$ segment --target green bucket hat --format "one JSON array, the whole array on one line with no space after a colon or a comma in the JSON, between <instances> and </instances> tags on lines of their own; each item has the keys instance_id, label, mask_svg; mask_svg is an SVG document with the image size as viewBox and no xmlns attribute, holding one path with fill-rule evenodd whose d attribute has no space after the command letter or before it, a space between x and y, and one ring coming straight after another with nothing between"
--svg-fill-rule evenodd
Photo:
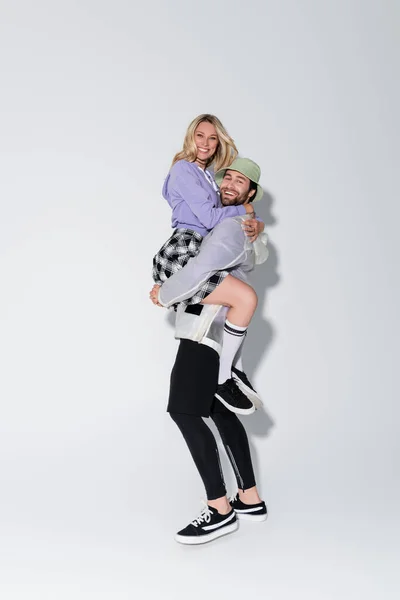
<instances>
[{"instance_id":1,"label":"green bucket hat","mask_svg":"<svg viewBox=\"0 0 400 600\"><path fill-rule=\"evenodd\" d=\"M238 158L233 161L231 165L225 168L221 169L215 173L215 181L219 187L224 177L227 170L233 170L239 172L245 176L253 182L257 184L257 190L255 195L252 201L256 201L260 200L263 194L263 189L258 183L260 178L261 172L260 167L253 161L247 158Z\"/></svg>"}]
</instances>

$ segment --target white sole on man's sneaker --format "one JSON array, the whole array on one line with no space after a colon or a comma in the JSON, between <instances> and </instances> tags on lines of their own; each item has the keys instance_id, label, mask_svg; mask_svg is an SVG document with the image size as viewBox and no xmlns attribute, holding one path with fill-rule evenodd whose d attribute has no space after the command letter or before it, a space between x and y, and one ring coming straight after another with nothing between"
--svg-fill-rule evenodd
<instances>
[{"instance_id":1,"label":"white sole on man's sneaker","mask_svg":"<svg viewBox=\"0 0 400 600\"><path fill-rule=\"evenodd\" d=\"M235 381L240 389L249 399L254 404L255 408L259 409L263 406L263 402L257 393L246 385L235 373L232 373L232 377Z\"/></svg>"},{"instance_id":2,"label":"white sole on man's sneaker","mask_svg":"<svg viewBox=\"0 0 400 600\"><path fill-rule=\"evenodd\" d=\"M253 404L251 408L247 409L241 409L230 405L217 393L215 393L215 397L229 410L237 414L246 415L252 414L255 410L255 406Z\"/></svg>"},{"instance_id":3,"label":"white sole on man's sneaker","mask_svg":"<svg viewBox=\"0 0 400 600\"><path fill-rule=\"evenodd\" d=\"M238 522L236 521L229 525L220 528L208 534L203 535L194 537L188 536L183 536L176 534L174 539L179 543L187 545L197 545L206 543L214 540L225 535L233 532L238 529Z\"/></svg>"},{"instance_id":4,"label":"white sole on man's sneaker","mask_svg":"<svg viewBox=\"0 0 400 600\"><path fill-rule=\"evenodd\" d=\"M235 510L236 516L241 520L245 520L257 522L261 522L267 520L267 513L258 515L249 513L242 513Z\"/></svg>"}]
</instances>

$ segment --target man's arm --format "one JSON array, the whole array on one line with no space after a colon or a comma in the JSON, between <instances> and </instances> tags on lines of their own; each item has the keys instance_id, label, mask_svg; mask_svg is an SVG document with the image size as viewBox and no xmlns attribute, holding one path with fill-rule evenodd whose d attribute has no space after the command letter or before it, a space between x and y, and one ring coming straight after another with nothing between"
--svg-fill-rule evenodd
<instances>
[{"instance_id":1,"label":"man's arm","mask_svg":"<svg viewBox=\"0 0 400 600\"><path fill-rule=\"evenodd\" d=\"M165 307L169 307L176 303L181 302L193 296L200 287L217 271L232 268L241 264L245 259L247 254L244 243L245 235L241 227L241 223L234 219L226 219L215 227L204 240L201 246L199 254L195 257L190 259L184 267L164 282L159 291L158 302Z\"/></svg>"}]
</instances>

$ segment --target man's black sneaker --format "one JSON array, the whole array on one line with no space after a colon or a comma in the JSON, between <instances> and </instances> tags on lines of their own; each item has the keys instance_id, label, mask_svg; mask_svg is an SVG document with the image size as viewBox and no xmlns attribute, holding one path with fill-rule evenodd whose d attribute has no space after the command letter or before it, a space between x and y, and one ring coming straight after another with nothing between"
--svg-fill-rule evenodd
<instances>
[{"instance_id":1,"label":"man's black sneaker","mask_svg":"<svg viewBox=\"0 0 400 600\"><path fill-rule=\"evenodd\" d=\"M233 532L238 528L238 524L235 511L233 509L228 514L222 515L215 509L207 505L202 511L198 517L185 528L178 532L175 536L175 540L180 543L189 545L202 544L213 540L225 535Z\"/></svg>"},{"instance_id":2,"label":"man's black sneaker","mask_svg":"<svg viewBox=\"0 0 400 600\"><path fill-rule=\"evenodd\" d=\"M255 521L265 521L267 518L267 508L265 503L263 500L261 503L253 504L246 504L242 502L239 498L239 493L234 497L230 498L230 503L236 514L240 519Z\"/></svg>"},{"instance_id":3,"label":"man's black sneaker","mask_svg":"<svg viewBox=\"0 0 400 600\"><path fill-rule=\"evenodd\" d=\"M262 402L260 397L252 385L244 372L232 366L232 375L238 386L241 390L254 404L256 408L261 408Z\"/></svg>"},{"instance_id":4,"label":"man's black sneaker","mask_svg":"<svg viewBox=\"0 0 400 600\"><path fill-rule=\"evenodd\" d=\"M244 415L248 415L254 412L255 408L252 402L241 390L236 382L233 378L229 378L224 383L217 386L217 390L214 396L231 411L238 414Z\"/></svg>"}]
</instances>

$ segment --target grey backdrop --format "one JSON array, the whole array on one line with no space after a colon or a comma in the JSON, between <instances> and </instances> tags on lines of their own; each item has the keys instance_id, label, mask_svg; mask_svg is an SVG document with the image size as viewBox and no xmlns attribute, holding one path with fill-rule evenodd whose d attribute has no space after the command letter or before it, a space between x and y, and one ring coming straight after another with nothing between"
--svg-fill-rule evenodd
<instances>
[{"instance_id":1,"label":"grey backdrop","mask_svg":"<svg viewBox=\"0 0 400 600\"><path fill-rule=\"evenodd\" d=\"M399 563L399 249L399 4L389 0L266 0L238 2L149 1L140 5L126 0L0 1L1 122L0 127L0 396L0 507L1 596L6 599L242 598L249 594L272 599L398 598L396 567ZM198 514L203 489L180 434L165 412L169 373L177 346L165 312L149 303L151 257L169 233L170 211L160 195L161 185L190 120L205 110L219 115L243 154L261 163L266 199L258 208L270 236L271 260L257 271L254 281L262 301L248 338L245 362L265 400L265 411L246 419L261 490L271 513L265 525L243 523L238 533L203 548L184 548L174 544L173 533Z\"/></svg>"}]
</instances>

